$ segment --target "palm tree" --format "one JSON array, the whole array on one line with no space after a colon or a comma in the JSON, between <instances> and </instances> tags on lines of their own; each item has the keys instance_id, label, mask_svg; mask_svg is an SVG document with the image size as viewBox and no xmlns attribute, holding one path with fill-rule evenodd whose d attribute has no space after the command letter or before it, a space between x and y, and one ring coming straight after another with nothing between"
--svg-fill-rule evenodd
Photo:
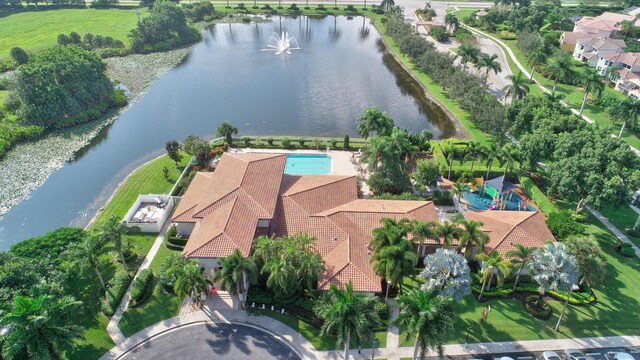
<instances>
[{"instance_id":1,"label":"palm tree","mask_svg":"<svg viewBox=\"0 0 640 360\"><path fill-rule=\"evenodd\" d=\"M458 249L460 250L464 249L464 253L467 260L473 259L477 253L484 250L485 246L489 239L488 235L483 231L480 228L484 223L472 220L470 221L465 221L461 222L462 228L462 232L459 239Z\"/></svg>"},{"instance_id":2,"label":"palm tree","mask_svg":"<svg viewBox=\"0 0 640 360\"><path fill-rule=\"evenodd\" d=\"M602 77L598 73L598 72L592 69L586 69L585 71L579 79L579 81L584 87L584 94L580 110L579 115L582 115L584 107L586 103L589 93L594 93L598 98L604 90L605 85L602 81Z\"/></svg>"},{"instance_id":3,"label":"palm tree","mask_svg":"<svg viewBox=\"0 0 640 360\"><path fill-rule=\"evenodd\" d=\"M369 246L373 251L377 251L389 245L397 243L402 239L406 237L412 229L412 225L409 219L405 218L398 221L392 218L384 218L381 220L382 226L374 229L371 231L373 236Z\"/></svg>"},{"instance_id":4,"label":"palm tree","mask_svg":"<svg viewBox=\"0 0 640 360\"><path fill-rule=\"evenodd\" d=\"M381 5L381 7L384 7L386 12L388 12L391 7L395 6L395 4L394 0L382 0Z\"/></svg>"},{"instance_id":5,"label":"palm tree","mask_svg":"<svg viewBox=\"0 0 640 360\"><path fill-rule=\"evenodd\" d=\"M491 169L494 161L498 160L498 162L500 162L502 153L501 150L494 144L492 143L490 144L484 148L484 155L486 159L486 164L487 168L486 179L489 179Z\"/></svg>"},{"instance_id":6,"label":"palm tree","mask_svg":"<svg viewBox=\"0 0 640 360\"><path fill-rule=\"evenodd\" d=\"M533 255L536 249L531 247L526 247L520 244L514 244L515 250L512 250L507 253L507 256L515 260L511 260L515 264L520 264L516 276L513 289L515 291L519 281L519 278L521 274L523 269L527 266Z\"/></svg>"},{"instance_id":7,"label":"palm tree","mask_svg":"<svg viewBox=\"0 0 640 360\"><path fill-rule=\"evenodd\" d=\"M258 269L254 259L251 257L244 257L239 249L236 248L231 255L222 258L218 261L223 268L215 272L212 281L221 283L219 284L221 289L228 292L232 295L237 295L241 308L244 308L244 300L241 300L241 294L244 294L246 290L246 283L253 284L257 283L258 277Z\"/></svg>"},{"instance_id":8,"label":"palm tree","mask_svg":"<svg viewBox=\"0 0 640 360\"><path fill-rule=\"evenodd\" d=\"M618 136L618 139L620 139L628 122L632 126L636 124L638 120L640 113L640 101L630 97L628 97L610 110L610 115L613 121L622 121L623 124Z\"/></svg>"},{"instance_id":9,"label":"palm tree","mask_svg":"<svg viewBox=\"0 0 640 360\"><path fill-rule=\"evenodd\" d=\"M208 291L208 286L213 284L212 282L204 277L202 271L196 262L194 261L183 268L175 268L170 270L171 272L175 272L176 278L174 289L175 293L182 297L187 296L191 298L192 304L202 306L201 294L206 294Z\"/></svg>"},{"instance_id":10,"label":"palm tree","mask_svg":"<svg viewBox=\"0 0 640 360\"><path fill-rule=\"evenodd\" d=\"M412 275L416 266L418 259L414 251L412 242L402 236L401 238L395 238L396 242L387 245L381 248L377 249L371 257L370 261L375 263L373 267L374 272L383 278L387 284L385 295L385 301L387 301L390 287L397 287L402 284L405 276Z\"/></svg>"},{"instance_id":11,"label":"palm tree","mask_svg":"<svg viewBox=\"0 0 640 360\"><path fill-rule=\"evenodd\" d=\"M422 285L422 289L428 292L436 292L441 296L446 297L450 297L455 301L459 301L465 296L471 294L471 283L470 270L466 259L456 251L439 248L436 252L425 257L425 267L419 275L427 281Z\"/></svg>"},{"instance_id":12,"label":"palm tree","mask_svg":"<svg viewBox=\"0 0 640 360\"><path fill-rule=\"evenodd\" d=\"M424 240L428 239L432 240L439 241L438 226L438 222L432 221L422 222L424 221L415 220L413 224L413 229L412 233L414 241L418 241L417 254L424 257L424 251L427 247L424 247Z\"/></svg>"},{"instance_id":13,"label":"palm tree","mask_svg":"<svg viewBox=\"0 0 640 360\"><path fill-rule=\"evenodd\" d=\"M501 154L499 159L500 165L505 167L503 175L505 177L507 173L510 168L512 170L516 162L519 162L520 153L516 145L512 143L508 143L501 150Z\"/></svg>"},{"instance_id":14,"label":"palm tree","mask_svg":"<svg viewBox=\"0 0 640 360\"><path fill-rule=\"evenodd\" d=\"M459 21L455 14L451 13L446 13L444 21L445 21L445 25L449 28L452 33L456 31L459 25Z\"/></svg>"},{"instance_id":15,"label":"palm tree","mask_svg":"<svg viewBox=\"0 0 640 360\"><path fill-rule=\"evenodd\" d=\"M364 110L362 114L358 118L357 132L366 140L367 140L371 133L375 131L378 136L385 136L390 135L394 127L393 121L386 112L381 112L377 106L373 106Z\"/></svg>"},{"instance_id":16,"label":"palm tree","mask_svg":"<svg viewBox=\"0 0 640 360\"><path fill-rule=\"evenodd\" d=\"M530 273L539 286L539 295L537 303L541 304L543 297L548 290L568 289L579 281L579 274L575 263L575 259L567 250L565 244L549 242L543 247L535 251L529 264Z\"/></svg>"},{"instance_id":17,"label":"palm tree","mask_svg":"<svg viewBox=\"0 0 640 360\"><path fill-rule=\"evenodd\" d=\"M0 319L0 328L8 328L9 332L2 337L2 358L9 360L14 359L60 359L65 358L64 353L73 348L75 340L81 338L83 329L72 321L81 310L82 303L69 296L58 298L46 295L40 295L35 297L16 296L13 301L11 311L4 313Z\"/></svg>"},{"instance_id":18,"label":"palm tree","mask_svg":"<svg viewBox=\"0 0 640 360\"><path fill-rule=\"evenodd\" d=\"M352 283L349 281L345 286L345 290L341 290L331 283L329 290L325 295L324 299L317 304L314 310L316 314L323 322L321 329L321 336L336 336L338 343L344 346L344 359L349 359L349 352L350 342L354 341L358 343L363 343L371 338L372 334L372 330L381 324L380 320L374 308L375 298L364 294L354 293Z\"/></svg>"},{"instance_id":19,"label":"palm tree","mask_svg":"<svg viewBox=\"0 0 640 360\"><path fill-rule=\"evenodd\" d=\"M392 142L388 136L380 137L372 137L364 149L361 159L362 162L368 165L370 171L376 171L381 168L389 168L396 165L395 163L398 159L394 150Z\"/></svg>"},{"instance_id":20,"label":"palm tree","mask_svg":"<svg viewBox=\"0 0 640 360\"><path fill-rule=\"evenodd\" d=\"M535 67L541 65L545 63L547 58L547 55L543 47L539 46L531 50L528 54L528 63L531 67L531 72L530 70L531 75L529 79L532 80L535 71Z\"/></svg>"},{"instance_id":21,"label":"palm tree","mask_svg":"<svg viewBox=\"0 0 640 360\"><path fill-rule=\"evenodd\" d=\"M508 75L506 78L511 81L511 84L504 87L503 90L505 94L504 100L506 105L506 101L509 96L515 100L522 99L525 95L529 93L529 84L531 84L530 80L526 78L522 72L517 73L519 74L513 75Z\"/></svg>"},{"instance_id":22,"label":"palm tree","mask_svg":"<svg viewBox=\"0 0 640 360\"><path fill-rule=\"evenodd\" d=\"M553 57L546 67L545 71L550 77L554 79L554 85L551 93L555 93L559 79L564 82L568 82L572 79L574 74L572 69L571 60L568 56L561 55Z\"/></svg>"},{"instance_id":23,"label":"palm tree","mask_svg":"<svg viewBox=\"0 0 640 360\"><path fill-rule=\"evenodd\" d=\"M455 321L455 315L452 308L451 299L446 297L435 296L420 289L412 289L408 294L398 297L398 303L400 310L399 317L395 320L395 324L407 330L406 339L415 338L414 352L413 359L424 359L428 349L437 350L439 356L443 357L443 345L447 334L453 330Z\"/></svg>"},{"instance_id":24,"label":"palm tree","mask_svg":"<svg viewBox=\"0 0 640 360\"><path fill-rule=\"evenodd\" d=\"M114 248L119 255L123 266L126 271L128 269L126 262L122 248L123 248L123 235L139 233L141 231L139 227L135 226L128 226L127 224L120 220L118 216L114 214L103 224L98 227L98 236L102 238L100 241L107 243L108 242L112 243Z\"/></svg>"},{"instance_id":25,"label":"palm tree","mask_svg":"<svg viewBox=\"0 0 640 360\"><path fill-rule=\"evenodd\" d=\"M502 71L501 64L497 61L498 57L495 53L490 56L486 54L483 54L478 63L478 66L485 69L484 80L486 86L488 79L488 74L491 70L496 74Z\"/></svg>"},{"instance_id":26,"label":"palm tree","mask_svg":"<svg viewBox=\"0 0 640 360\"><path fill-rule=\"evenodd\" d=\"M481 300L486 285L487 290L490 290L494 274L498 276L498 286L501 286L505 277L509 273L511 266L510 260L503 260L500 253L494 249L489 254L481 253L476 256L476 259L483 262L482 278L482 287L479 296L479 300Z\"/></svg>"},{"instance_id":27,"label":"palm tree","mask_svg":"<svg viewBox=\"0 0 640 360\"><path fill-rule=\"evenodd\" d=\"M83 266L89 265L95 273L99 281L103 291L107 292L105 282L99 269L99 257L107 252L111 250L106 244L103 238L89 234L83 238L81 242L75 244L70 248L71 257L78 265Z\"/></svg>"},{"instance_id":28,"label":"palm tree","mask_svg":"<svg viewBox=\"0 0 640 360\"><path fill-rule=\"evenodd\" d=\"M410 140L409 136L409 132L405 129L399 129L398 127L394 127L389 137L391 142L391 146L392 150L396 153L397 157L401 159L406 159L411 157L415 155L417 151L416 147L414 147Z\"/></svg>"},{"instance_id":29,"label":"palm tree","mask_svg":"<svg viewBox=\"0 0 640 360\"><path fill-rule=\"evenodd\" d=\"M454 240L458 240L462 234L462 229L456 223L447 221L446 220L440 224L436 225L436 232L439 237L443 240L443 244L444 248L448 248Z\"/></svg>"},{"instance_id":30,"label":"palm tree","mask_svg":"<svg viewBox=\"0 0 640 360\"><path fill-rule=\"evenodd\" d=\"M473 169L475 161L482 158L484 154L484 147L478 142L471 141L467 143L466 152L464 157L466 161L466 159L471 159L471 164L470 171L473 176Z\"/></svg>"},{"instance_id":31,"label":"palm tree","mask_svg":"<svg viewBox=\"0 0 640 360\"><path fill-rule=\"evenodd\" d=\"M460 57L461 61L463 65L463 69L466 69L466 66L467 62L475 62L478 60L479 50L476 48L470 45L461 45L458 49L458 54Z\"/></svg>"},{"instance_id":32,"label":"palm tree","mask_svg":"<svg viewBox=\"0 0 640 360\"><path fill-rule=\"evenodd\" d=\"M223 137L225 137L225 140L228 145L231 146L233 141L233 135L237 135L238 133L238 129L231 124L228 120L224 120L216 129L216 136Z\"/></svg>"}]
</instances>

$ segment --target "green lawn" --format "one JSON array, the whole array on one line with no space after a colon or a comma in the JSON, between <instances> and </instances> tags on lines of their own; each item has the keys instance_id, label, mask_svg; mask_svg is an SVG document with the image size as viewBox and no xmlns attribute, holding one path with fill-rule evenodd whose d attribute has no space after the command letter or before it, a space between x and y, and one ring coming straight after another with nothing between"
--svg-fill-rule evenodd
<instances>
[{"instance_id":1,"label":"green lawn","mask_svg":"<svg viewBox=\"0 0 640 360\"><path fill-rule=\"evenodd\" d=\"M640 263L637 258L626 258L617 254L614 249L617 239L610 233L595 218L590 217L591 224L587 225L587 233L596 237L606 258L607 274L603 282L595 287L594 292L598 300L596 304L588 306L569 306L560 332L556 333L553 329L560 313L563 303L558 301L549 301L555 312L548 321L538 320L529 315L519 301L508 299L489 301L492 309L485 322L480 322L483 305L470 296L455 304L455 310L460 318L447 342L452 343L464 343L467 326L471 325L469 341L474 342L525 340L560 338L628 335L640 333L640 325L632 314L640 313ZM407 346L413 345L411 340L407 341L403 335L400 345ZM413 282L409 282L409 287L417 286Z\"/></svg>"},{"instance_id":2,"label":"green lawn","mask_svg":"<svg viewBox=\"0 0 640 360\"><path fill-rule=\"evenodd\" d=\"M147 302L140 307L127 309L120 322L119 326L125 337L129 337L141 330L160 321L176 316L178 314L181 303L181 299L177 296L173 294L169 294L162 290L157 281L154 281L155 288L153 294ZM163 244L149 266L156 274L163 260L169 255L177 252L168 249Z\"/></svg>"},{"instance_id":3,"label":"green lawn","mask_svg":"<svg viewBox=\"0 0 640 360\"><path fill-rule=\"evenodd\" d=\"M263 311L262 314L277 320L283 323L298 332L310 342L312 343L316 350L323 351L334 350L338 348L335 337L320 336L320 330L301 320L293 316L271 311ZM379 343L380 348L386 347L386 339L387 331L382 332L376 332L375 335ZM370 344L364 345L363 343L363 348L369 348ZM351 344L352 348L354 348L358 345Z\"/></svg>"},{"instance_id":4,"label":"green lawn","mask_svg":"<svg viewBox=\"0 0 640 360\"><path fill-rule=\"evenodd\" d=\"M634 226L639 215L634 210L629 207L622 207L618 208L611 206L609 206L599 210L603 215L609 219L611 223L616 226L619 230L624 232L625 227L629 226L630 227ZM640 246L640 238L634 237L627 235L637 246Z\"/></svg>"},{"instance_id":5,"label":"green lawn","mask_svg":"<svg viewBox=\"0 0 640 360\"><path fill-rule=\"evenodd\" d=\"M120 40L128 45L128 32L136 26L138 18L134 9L56 9L52 10L27 11L0 18L0 60L5 60L9 58L10 49L17 46L23 48L28 52L36 52L57 45L57 36L61 33L77 32L82 36L88 32L98 35L109 36ZM141 10L143 16L149 12L145 8Z\"/></svg>"},{"instance_id":6,"label":"green lawn","mask_svg":"<svg viewBox=\"0 0 640 360\"><path fill-rule=\"evenodd\" d=\"M109 219L114 214L123 217L136 199L139 194L165 194L169 192L179 177L190 158L186 153L183 153L183 158L181 162L178 166L170 159L165 155L154 160L135 170L117 192L102 211L97 214L91 226L93 228ZM168 180L164 178L162 169L165 167L169 168L169 173Z\"/></svg>"},{"instance_id":7,"label":"green lawn","mask_svg":"<svg viewBox=\"0 0 640 360\"><path fill-rule=\"evenodd\" d=\"M396 56L406 68L411 69L416 78L424 85L433 97L459 120L461 124L467 131L470 139L486 144L491 141L491 136L481 131L470 119L470 114L464 110L455 102L451 100L446 92L428 76L415 68L415 66L407 56L401 53L398 47L390 36L385 34L386 26L381 20L384 16L376 14L370 15L374 20L374 24L388 46L396 55Z\"/></svg>"},{"instance_id":8,"label":"green lawn","mask_svg":"<svg viewBox=\"0 0 640 360\"><path fill-rule=\"evenodd\" d=\"M3 105L9 94L9 91L7 90L0 90L0 108Z\"/></svg>"}]
</instances>

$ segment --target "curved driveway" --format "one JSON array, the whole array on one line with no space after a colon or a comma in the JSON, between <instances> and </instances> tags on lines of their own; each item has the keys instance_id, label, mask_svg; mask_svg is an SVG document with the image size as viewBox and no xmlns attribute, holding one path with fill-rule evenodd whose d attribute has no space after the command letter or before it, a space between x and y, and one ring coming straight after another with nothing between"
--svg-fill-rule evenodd
<instances>
[{"instance_id":1,"label":"curved driveway","mask_svg":"<svg viewBox=\"0 0 640 360\"><path fill-rule=\"evenodd\" d=\"M290 347L265 332L248 326L233 324L200 323L195 325L185 326L154 338L141 344L132 351L124 355L119 359L133 360L154 359L181 359L198 360L225 359L242 360L301 359Z\"/></svg>"}]
</instances>

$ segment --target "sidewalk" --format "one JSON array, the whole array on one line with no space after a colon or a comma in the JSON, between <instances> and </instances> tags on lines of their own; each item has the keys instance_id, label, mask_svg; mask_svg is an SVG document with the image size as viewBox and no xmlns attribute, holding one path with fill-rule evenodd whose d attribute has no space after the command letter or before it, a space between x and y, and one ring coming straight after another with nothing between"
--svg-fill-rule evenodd
<instances>
[{"instance_id":1,"label":"sidewalk","mask_svg":"<svg viewBox=\"0 0 640 360\"><path fill-rule=\"evenodd\" d=\"M631 245L634 249L636 256L640 259L640 249L620 230L616 227L603 215L598 211L594 209L587 205L586 208L604 224L617 238L623 242Z\"/></svg>"}]
</instances>

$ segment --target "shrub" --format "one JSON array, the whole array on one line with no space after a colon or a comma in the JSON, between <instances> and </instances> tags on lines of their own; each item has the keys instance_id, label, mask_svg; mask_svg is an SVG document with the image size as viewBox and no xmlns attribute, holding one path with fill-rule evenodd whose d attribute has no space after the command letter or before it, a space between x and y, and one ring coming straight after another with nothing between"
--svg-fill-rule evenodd
<instances>
[{"instance_id":1,"label":"shrub","mask_svg":"<svg viewBox=\"0 0 640 360\"><path fill-rule=\"evenodd\" d=\"M29 59L29 57L25 50L19 47L13 47L10 52L10 54L13 59L16 63L16 64L21 65L27 63Z\"/></svg>"},{"instance_id":2,"label":"shrub","mask_svg":"<svg viewBox=\"0 0 640 360\"><path fill-rule=\"evenodd\" d=\"M558 240L564 239L571 235L583 233L585 228L585 226L575 221L572 215L572 212L568 210L563 210L551 213L548 216L546 223L549 229L554 235Z\"/></svg>"},{"instance_id":3,"label":"shrub","mask_svg":"<svg viewBox=\"0 0 640 360\"><path fill-rule=\"evenodd\" d=\"M70 40L68 36L65 34L59 34L57 38L57 41L58 45L64 46L70 44Z\"/></svg>"},{"instance_id":4,"label":"shrub","mask_svg":"<svg viewBox=\"0 0 640 360\"><path fill-rule=\"evenodd\" d=\"M271 146L273 146L273 141L275 140L271 137L267 138L267 143Z\"/></svg>"},{"instance_id":5,"label":"shrub","mask_svg":"<svg viewBox=\"0 0 640 360\"><path fill-rule=\"evenodd\" d=\"M131 276L128 272L124 271L116 274L112 280L108 282L107 289L105 296L105 301L103 302L102 311L108 316L112 316L115 312L117 308L120 304L121 300L125 293L131 281Z\"/></svg>"},{"instance_id":6,"label":"shrub","mask_svg":"<svg viewBox=\"0 0 640 360\"><path fill-rule=\"evenodd\" d=\"M178 253L173 253L166 257L162 262L158 271L157 276L159 282L167 292L173 293L174 284L177 278L177 274L173 273L174 274L170 273L170 269L183 267L188 264L188 260L183 257Z\"/></svg>"},{"instance_id":7,"label":"shrub","mask_svg":"<svg viewBox=\"0 0 640 360\"><path fill-rule=\"evenodd\" d=\"M300 8L296 5L298 4L292 3L289 7L289 9L296 11L300 10L298 9Z\"/></svg>"},{"instance_id":8,"label":"shrub","mask_svg":"<svg viewBox=\"0 0 640 360\"><path fill-rule=\"evenodd\" d=\"M632 226L626 226L624 229L626 234L633 237L640 237L640 232L639 230L635 230Z\"/></svg>"},{"instance_id":9,"label":"shrub","mask_svg":"<svg viewBox=\"0 0 640 360\"><path fill-rule=\"evenodd\" d=\"M260 304L273 304L273 299L270 293L263 289L258 286L252 286L249 290L247 296L247 304L255 303L256 307Z\"/></svg>"},{"instance_id":10,"label":"shrub","mask_svg":"<svg viewBox=\"0 0 640 360\"><path fill-rule=\"evenodd\" d=\"M331 147L335 149L336 147L337 149L337 140L335 139L331 139Z\"/></svg>"},{"instance_id":11,"label":"shrub","mask_svg":"<svg viewBox=\"0 0 640 360\"><path fill-rule=\"evenodd\" d=\"M545 320L549 319L551 315L551 307L543 300L540 306L537 303L538 296L527 296L525 302L525 309L531 314L535 317L540 319Z\"/></svg>"},{"instance_id":12,"label":"shrub","mask_svg":"<svg viewBox=\"0 0 640 360\"><path fill-rule=\"evenodd\" d=\"M247 16L243 16L241 19L242 22L245 23L249 23L251 22L251 18Z\"/></svg>"},{"instance_id":13,"label":"shrub","mask_svg":"<svg viewBox=\"0 0 640 360\"><path fill-rule=\"evenodd\" d=\"M374 305L374 309L376 313L377 313L381 320L388 320L390 316L390 309L388 304L387 304L383 301L377 301Z\"/></svg>"},{"instance_id":14,"label":"shrub","mask_svg":"<svg viewBox=\"0 0 640 360\"><path fill-rule=\"evenodd\" d=\"M441 26L435 26L430 29L429 34L431 36L437 41L440 42L444 42L448 40L448 34L445 28Z\"/></svg>"},{"instance_id":15,"label":"shrub","mask_svg":"<svg viewBox=\"0 0 640 360\"><path fill-rule=\"evenodd\" d=\"M291 142L290 138L286 137L281 140L281 144L283 149L287 149L290 148L291 144Z\"/></svg>"},{"instance_id":16,"label":"shrub","mask_svg":"<svg viewBox=\"0 0 640 360\"><path fill-rule=\"evenodd\" d=\"M251 138L247 137L244 137L243 140L246 147L252 146L251 145Z\"/></svg>"},{"instance_id":17,"label":"shrub","mask_svg":"<svg viewBox=\"0 0 640 360\"><path fill-rule=\"evenodd\" d=\"M627 257L634 257L635 255L635 250L630 246L623 246L620 251L620 254Z\"/></svg>"},{"instance_id":18,"label":"shrub","mask_svg":"<svg viewBox=\"0 0 640 360\"><path fill-rule=\"evenodd\" d=\"M299 143L301 147L305 147L304 146L306 140L302 138L300 140L299 138Z\"/></svg>"},{"instance_id":19,"label":"shrub","mask_svg":"<svg viewBox=\"0 0 640 360\"><path fill-rule=\"evenodd\" d=\"M343 147L344 149L348 149L350 146L350 139L348 134L345 134L343 142Z\"/></svg>"},{"instance_id":20,"label":"shrub","mask_svg":"<svg viewBox=\"0 0 640 360\"><path fill-rule=\"evenodd\" d=\"M433 197L434 204L439 205L453 205L453 194L449 191L442 192L438 191L434 191L434 199Z\"/></svg>"},{"instance_id":21,"label":"shrub","mask_svg":"<svg viewBox=\"0 0 640 360\"><path fill-rule=\"evenodd\" d=\"M130 307L137 307L146 300L151 294L153 290L153 281L154 275L151 269L146 269L142 270L138 276L134 281L132 286L130 294L131 300Z\"/></svg>"},{"instance_id":22,"label":"shrub","mask_svg":"<svg viewBox=\"0 0 640 360\"><path fill-rule=\"evenodd\" d=\"M324 11L325 10L326 10L325 6L322 4L319 5L315 8L318 10Z\"/></svg>"},{"instance_id":23,"label":"shrub","mask_svg":"<svg viewBox=\"0 0 640 360\"><path fill-rule=\"evenodd\" d=\"M348 11L352 12L356 12L357 10L354 5L350 4L348 5L347 5L345 9Z\"/></svg>"}]
</instances>

